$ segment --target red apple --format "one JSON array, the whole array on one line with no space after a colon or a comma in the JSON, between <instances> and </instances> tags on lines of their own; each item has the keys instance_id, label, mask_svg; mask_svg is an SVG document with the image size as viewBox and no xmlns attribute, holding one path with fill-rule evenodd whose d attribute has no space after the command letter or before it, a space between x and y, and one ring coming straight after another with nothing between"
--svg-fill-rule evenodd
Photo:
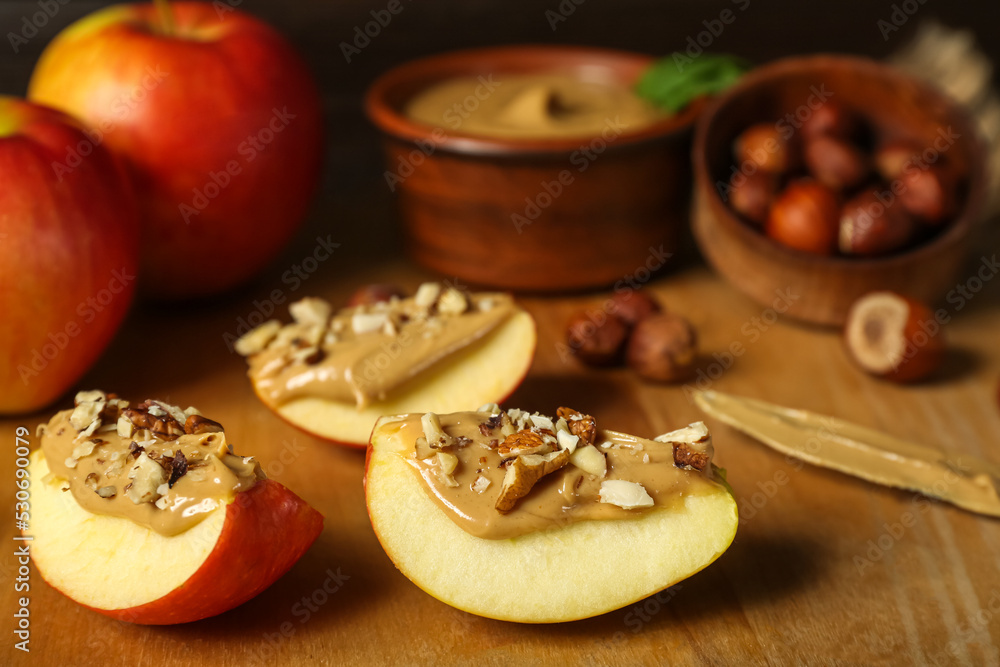
<instances>
[{"instance_id":1,"label":"red apple","mask_svg":"<svg viewBox=\"0 0 1000 667\"><path fill-rule=\"evenodd\" d=\"M90 144L103 143L125 157L135 174L143 216L142 291L161 298L199 297L227 290L247 280L271 260L294 233L303 218L318 181L323 146L320 96L310 75L295 51L275 30L260 21L220 3L159 3L116 5L87 16L60 33L44 51L30 80L29 98L70 112L92 127ZM84 159L84 146L53 155L53 161L68 165Z\"/></svg>"},{"instance_id":2,"label":"red apple","mask_svg":"<svg viewBox=\"0 0 1000 667\"><path fill-rule=\"evenodd\" d=\"M121 517L92 514L79 506L70 493L62 493L59 480L48 479L49 468L40 450L31 455L32 501L32 559L45 581L75 601L105 615L132 623L162 625L190 622L222 613L256 596L286 572L312 544L322 530L322 516L292 492L273 480L263 479L187 531L169 538Z\"/></svg>"},{"instance_id":3,"label":"red apple","mask_svg":"<svg viewBox=\"0 0 1000 667\"><path fill-rule=\"evenodd\" d=\"M57 173L52 164L69 150L88 141L81 126L62 113L12 98L0 97L0 311L4 322L0 329L0 348L5 360L0 366L0 413L20 413L36 410L54 401L84 374L104 350L121 323L133 297L138 266L138 217L132 192L120 163L103 147L93 145L91 153L74 168Z\"/></svg>"}]
</instances>

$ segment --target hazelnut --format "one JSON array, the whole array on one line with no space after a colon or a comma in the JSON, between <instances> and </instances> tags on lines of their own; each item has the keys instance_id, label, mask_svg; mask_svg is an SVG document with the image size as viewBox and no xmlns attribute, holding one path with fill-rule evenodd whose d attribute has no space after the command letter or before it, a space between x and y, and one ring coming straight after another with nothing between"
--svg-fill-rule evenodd
<instances>
[{"instance_id":1,"label":"hazelnut","mask_svg":"<svg viewBox=\"0 0 1000 667\"><path fill-rule=\"evenodd\" d=\"M588 365L599 366L613 365L619 361L625 341L628 336L628 326L617 315L602 313L591 314L581 311L572 317L567 327L566 337L568 346L579 359Z\"/></svg>"},{"instance_id":2,"label":"hazelnut","mask_svg":"<svg viewBox=\"0 0 1000 667\"><path fill-rule=\"evenodd\" d=\"M789 184L775 201L770 210L765 229L768 236L782 245L805 252L823 255L832 255L836 248L839 229L840 208L835 195L826 187L812 180L804 179Z\"/></svg>"},{"instance_id":3,"label":"hazelnut","mask_svg":"<svg viewBox=\"0 0 1000 667\"><path fill-rule=\"evenodd\" d=\"M957 209L956 185L948 171L934 167L920 169L911 166L903 172L899 178L904 188L898 196L903 207L922 223L931 226L941 225L953 216Z\"/></svg>"},{"instance_id":4,"label":"hazelnut","mask_svg":"<svg viewBox=\"0 0 1000 667\"><path fill-rule=\"evenodd\" d=\"M808 140L823 136L831 137L843 140L850 140L859 131L859 124L857 116L834 101L830 100L815 109L812 113L801 125L801 135Z\"/></svg>"},{"instance_id":5,"label":"hazelnut","mask_svg":"<svg viewBox=\"0 0 1000 667\"><path fill-rule=\"evenodd\" d=\"M818 136L808 141L805 146L804 155L805 162L812 175L820 182L836 192L852 189L863 181L870 172L869 158L855 146L839 139L827 136Z\"/></svg>"},{"instance_id":6,"label":"hazelnut","mask_svg":"<svg viewBox=\"0 0 1000 667\"><path fill-rule=\"evenodd\" d=\"M944 358L945 346L940 324L929 307L919 302L892 292L884 291L871 293L857 300L849 312L844 334L847 349L858 365L872 375L898 382L918 381L930 375L939 367Z\"/></svg>"},{"instance_id":7,"label":"hazelnut","mask_svg":"<svg viewBox=\"0 0 1000 667\"><path fill-rule=\"evenodd\" d=\"M850 255L870 256L886 254L901 249L912 240L916 232L916 223L898 201L889 200L888 206L882 202L875 191L866 191L857 195L846 203L842 209L840 222L839 245L841 252Z\"/></svg>"},{"instance_id":8,"label":"hazelnut","mask_svg":"<svg viewBox=\"0 0 1000 667\"><path fill-rule=\"evenodd\" d=\"M918 157L921 151L921 147L913 142L904 140L893 140L882 143L874 154L874 164L880 176L887 181L892 181L900 177L908 165Z\"/></svg>"},{"instance_id":9,"label":"hazelnut","mask_svg":"<svg viewBox=\"0 0 1000 667\"><path fill-rule=\"evenodd\" d=\"M646 293L635 289L627 289L616 291L612 298L613 308L613 313L629 327L633 327L640 321L653 314L660 313L663 309L657 301Z\"/></svg>"},{"instance_id":10,"label":"hazelnut","mask_svg":"<svg viewBox=\"0 0 1000 667\"><path fill-rule=\"evenodd\" d=\"M738 172L734 173L730 181L729 202L732 208L738 213L757 225L763 225L767 218L770 207L777 193L778 187L778 178L773 174L762 171L757 171L748 176Z\"/></svg>"},{"instance_id":11,"label":"hazelnut","mask_svg":"<svg viewBox=\"0 0 1000 667\"><path fill-rule=\"evenodd\" d=\"M794 167L798 162L796 153L791 136L786 137L773 123L761 123L749 127L740 134L734 143L734 155L737 163L741 164L749 162L757 165L761 170L777 174L788 171Z\"/></svg>"},{"instance_id":12,"label":"hazelnut","mask_svg":"<svg viewBox=\"0 0 1000 667\"><path fill-rule=\"evenodd\" d=\"M377 303L390 301L393 298L405 298L406 294L402 289L395 285L387 284L368 284L355 291L347 301L347 306L352 307L370 305Z\"/></svg>"},{"instance_id":13,"label":"hazelnut","mask_svg":"<svg viewBox=\"0 0 1000 667\"><path fill-rule=\"evenodd\" d=\"M676 382L688 379L695 368L697 344L697 338L695 330L687 320L674 314L665 313L651 316L639 322L633 332L628 344L626 354L628 365L644 378L657 381Z\"/></svg>"}]
</instances>

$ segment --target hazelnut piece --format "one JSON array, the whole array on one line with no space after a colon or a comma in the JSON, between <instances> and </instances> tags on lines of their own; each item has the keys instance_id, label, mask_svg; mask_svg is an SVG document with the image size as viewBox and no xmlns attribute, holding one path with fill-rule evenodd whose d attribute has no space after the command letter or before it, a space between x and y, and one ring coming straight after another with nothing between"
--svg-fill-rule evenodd
<instances>
[{"instance_id":1,"label":"hazelnut piece","mask_svg":"<svg viewBox=\"0 0 1000 667\"><path fill-rule=\"evenodd\" d=\"M778 174L788 171L798 164L797 155L791 138L786 138L778 128L772 123L760 123L751 126L742 132L736 139L734 143L734 156L738 164L749 163L757 165L759 169L771 173Z\"/></svg>"},{"instance_id":2,"label":"hazelnut piece","mask_svg":"<svg viewBox=\"0 0 1000 667\"><path fill-rule=\"evenodd\" d=\"M612 298L613 308L613 313L629 327L633 327L641 320L651 315L658 313L663 310L659 303L645 292L634 289L625 289L627 290L616 291Z\"/></svg>"},{"instance_id":3,"label":"hazelnut piece","mask_svg":"<svg viewBox=\"0 0 1000 667\"><path fill-rule=\"evenodd\" d=\"M898 201L889 201L888 205L882 203L875 191L867 191L859 194L847 202L842 209L840 223L839 246L841 252L851 255L870 256L886 254L898 250L907 245L916 233L916 223Z\"/></svg>"},{"instance_id":4,"label":"hazelnut piece","mask_svg":"<svg viewBox=\"0 0 1000 667\"><path fill-rule=\"evenodd\" d=\"M957 208L955 184L949 172L943 169L932 167L925 169L910 168L904 171L899 178L905 189L898 196L904 208L920 221L929 226L941 225L954 215Z\"/></svg>"},{"instance_id":5,"label":"hazelnut piece","mask_svg":"<svg viewBox=\"0 0 1000 667\"><path fill-rule=\"evenodd\" d=\"M891 140L883 143L876 151L874 157L874 163L879 175L887 181L891 181L900 177L909 164L915 160L921 151L920 146L912 142L904 140Z\"/></svg>"},{"instance_id":6,"label":"hazelnut piece","mask_svg":"<svg viewBox=\"0 0 1000 667\"><path fill-rule=\"evenodd\" d=\"M860 184L870 172L869 158L852 144L833 137L819 136L808 141L805 146L804 155L805 162L812 175L821 183L837 192L851 189Z\"/></svg>"},{"instance_id":7,"label":"hazelnut piece","mask_svg":"<svg viewBox=\"0 0 1000 667\"><path fill-rule=\"evenodd\" d=\"M812 180L804 179L789 184L775 201L770 210L765 229L768 236L783 245L800 251L823 255L833 254L837 244L839 228L840 208L835 195L826 187Z\"/></svg>"},{"instance_id":8,"label":"hazelnut piece","mask_svg":"<svg viewBox=\"0 0 1000 667\"><path fill-rule=\"evenodd\" d=\"M869 294L856 301L849 312L845 329L845 341L848 351L859 366L870 374L896 382L913 382L927 377L939 367L944 358L945 346L940 324L929 307L919 302L892 292L882 291Z\"/></svg>"},{"instance_id":9,"label":"hazelnut piece","mask_svg":"<svg viewBox=\"0 0 1000 667\"><path fill-rule=\"evenodd\" d=\"M387 284L369 284L361 287L352 294L347 303L347 307L352 307L370 305L377 303L390 301L393 297L400 298L405 298L406 294L402 289L395 285Z\"/></svg>"},{"instance_id":10,"label":"hazelnut piece","mask_svg":"<svg viewBox=\"0 0 1000 667\"><path fill-rule=\"evenodd\" d=\"M599 314L595 317L581 311L572 317L567 328L566 337L568 346L579 359L588 365L599 366L612 365L620 360L621 352L628 334L628 327L622 319L612 314Z\"/></svg>"},{"instance_id":11,"label":"hazelnut piece","mask_svg":"<svg viewBox=\"0 0 1000 667\"><path fill-rule=\"evenodd\" d=\"M767 218L770 207L778 191L778 179L775 175L762 171L757 171L747 176L740 172L734 173L730 180L729 203L734 210L749 220L759 225L763 225Z\"/></svg>"},{"instance_id":12,"label":"hazelnut piece","mask_svg":"<svg viewBox=\"0 0 1000 667\"><path fill-rule=\"evenodd\" d=\"M810 116L802 123L801 130L802 135L805 139L810 140L820 136L826 136L844 140L848 140L858 132L859 124L857 115L830 99L814 110Z\"/></svg>"},{"instance_id":13,"label":"hazelnut piece","mask_svg":"<svg viewBox=\"0 0 1000 667\"><path fill-rule=\"evenodd\" d=\"M640 321L635 328L629 341L626 354L628 365L642 377L652 380L670 382L683 381L689 377L694 369L696 358L697 338L695 330L687 320L674 314L665 313L652 316Z\"/></svg>"}]
</instances>

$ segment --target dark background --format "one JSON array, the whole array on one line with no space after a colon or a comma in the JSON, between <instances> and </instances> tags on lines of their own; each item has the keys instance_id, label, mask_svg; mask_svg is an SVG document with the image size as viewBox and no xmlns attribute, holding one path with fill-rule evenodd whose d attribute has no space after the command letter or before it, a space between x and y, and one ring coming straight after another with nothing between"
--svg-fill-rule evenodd
<instances>
[{"instance_id":1,"label":"dark background","mask_svg":"<svg viewBox=\"0 0 1000 667\"><path fill-rule=\"evenodd\" d=\"M282 31L299 49L317 77L323 94L328 123L327 158L323 186L305 229L260 281L269 282L321 232L335 230L337 239L352 249L351 257L321 270L339 273L376 254L401 251L393 201L383 179L378 136L365 119L362 109L363 92L375 77L396 64L415 57L460 48L513 43L564 43L603 46L663 55L682 49L726 9L736 15L707 50L740 54L756 64L797 53L846 52L881 58L904 46L922 20L935 19L949 26L972 30L981 48L1000 63L1000 1L964 2L937 0L859 0L830 2L775 0L681 0L665 2L630 0L516 0L400 0L403 8L348 64L339 44L355 40L355 28L373 20L370 12L384 10L390 0L219 0L261 17ZM15 53L6 34L20 31L24 18L40 11L39 0L0 0L0 94L24 95L34 62L48 41L76 19L111 2L78 0L41 0L59 9L43 28ZM558 12L560 7L573 9L553 30L546 11ZM885 25L895 17L900 27L884 36Z\"/></svg>"}]
</instances>

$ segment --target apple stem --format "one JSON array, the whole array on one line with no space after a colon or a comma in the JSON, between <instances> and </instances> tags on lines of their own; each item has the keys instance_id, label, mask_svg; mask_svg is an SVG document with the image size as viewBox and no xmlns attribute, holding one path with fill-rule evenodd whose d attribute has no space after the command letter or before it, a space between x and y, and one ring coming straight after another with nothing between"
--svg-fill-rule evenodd
<instances>
[{"instance_id":1,"label":"apple stem","mask_svg":"<svg viewBox=\"0 0 1000 667\"><path fill-rule=\"evenodd\" d=\"M173 36L175 32L175 28L173 11L168 0L153 0L160 19L160 27L163 34L167 36Z\"/></svg>"}]
</instances>

